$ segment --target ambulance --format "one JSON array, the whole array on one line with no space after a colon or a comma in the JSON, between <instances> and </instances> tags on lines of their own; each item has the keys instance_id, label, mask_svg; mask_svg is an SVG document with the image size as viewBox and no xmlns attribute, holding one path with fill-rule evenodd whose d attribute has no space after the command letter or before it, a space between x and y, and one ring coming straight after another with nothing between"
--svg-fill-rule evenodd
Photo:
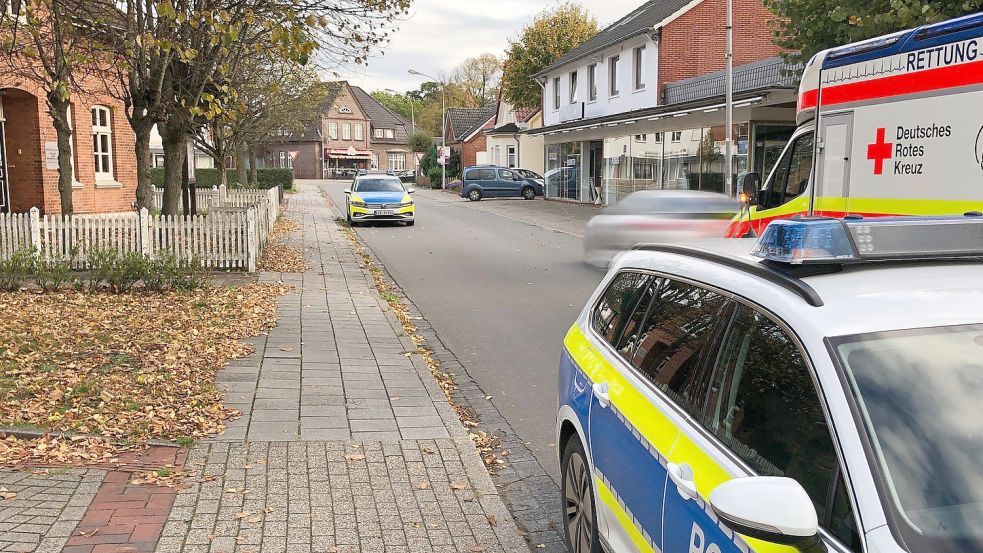
<instances>
[{"instance_id":1,"label":"ambulance","mask_svg":"<svg viewBox=\"0 0 983 553\"><path fill-rule=\"evenodd\" d=\"M804 67L797 103L797 129L763 185L755 172L745 176L742 186L747 205L727 229L729 237L758 236L771 220L809 214L824 216L954 215L983 210L983 12L819 52Z\"/></svg>"}]
</instances>

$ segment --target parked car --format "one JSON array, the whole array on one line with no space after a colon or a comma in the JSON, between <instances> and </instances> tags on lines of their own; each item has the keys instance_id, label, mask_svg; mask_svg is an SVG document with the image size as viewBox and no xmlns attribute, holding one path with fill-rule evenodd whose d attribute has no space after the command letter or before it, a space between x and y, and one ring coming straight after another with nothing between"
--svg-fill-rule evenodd
<instances>
[{"instance_id":1,"label":"parked car","mask_svg":"<svg viewBox=\"0 0 983 553\"><path fill-rule=\"evenodd\" d=\"M695 239L724 237L731 218L739 211L740 204L734 199L725 195L710 192L686 190L646 190L633 193L588 221L584 240L585 260L590 264L605 268L618 253L641 243L677 243Z\"/></svg>"},{"instance_id":2,"label":"parked car","mask_svg":"<svg viewBox=\"0 0 983 553\"><path fill-rule=\"evenodd\" d=\"M464 171L461 196L475 202L487 197L520 197L530 200L543 195L543 186L537 182L527 179L515 170L497 166L486 165L466 167Z\"/></svg>"},{"instance_id":3,"label":"parked car","mask_svg":"<svg viewBox=\"0 0 983 553\"><path fill-rule=\"evenodd\" d=\"M533 171L527 169L523 169L519 168L514 170L528 180L534 181L541 186L545 186L545 178L541 175Z\"/></svg>"}]
</instances>

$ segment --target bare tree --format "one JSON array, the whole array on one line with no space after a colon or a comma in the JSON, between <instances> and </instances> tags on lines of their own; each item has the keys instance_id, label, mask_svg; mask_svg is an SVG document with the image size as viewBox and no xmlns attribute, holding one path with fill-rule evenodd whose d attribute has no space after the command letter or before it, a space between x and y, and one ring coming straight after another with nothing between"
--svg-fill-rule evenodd
<instances>
[{"instance_id":1,"label":"bare tree","mask_svg":"<svg viewBox=\"0 0 983 553\"><path fill-rule=\"evenodd\" d=\"M463 89L468 107L481 107L496 99L498 87L502 72L502 62L495 55L487 53L467 59L454 70L453 77L454 81Z\"/></svg>"}]
</instances>

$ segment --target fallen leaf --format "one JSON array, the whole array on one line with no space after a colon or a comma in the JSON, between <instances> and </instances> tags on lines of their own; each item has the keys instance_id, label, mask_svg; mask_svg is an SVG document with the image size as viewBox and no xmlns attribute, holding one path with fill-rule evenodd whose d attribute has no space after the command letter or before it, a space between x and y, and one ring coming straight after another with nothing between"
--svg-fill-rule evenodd
<instances>
[{"instance_id":1,"label":"fallen leaf","mask_svg":"<svg viewBox=\"0 0 983 553\"><path fill-rule=\"evenodd\" d=\"M468 484L460 482L455 482L457 483L452 483L451 482L450 487L455 490L463 490L469 488Z\"/></svg>"},{"instance_id":2,"label":"fallen leaf","mask_svg":"<svg viewBox=\"0 0 983 553\"><path fill-rule=\"evenodd\" d=\"M14 492L9 491L6 487L0 487L0 499L7 500L14 500L18 495Z\"/></svg>"},{"instance_id":3,"label":"fallen leaf","mask_svg":"<svg viewBox=\"0 0 983 553\"><path fill-rule=\"evenodd\" d=\"M413 488L417 490L423 490L428 488L430 483L426 482L420 482L413 485Z\"/></svg>"},{"instance_id":4,"label":"fallen leaf","mask_svg":"<svg viewBox=\"0 0 983 553\"><path fill-rule=\"evenodd\" d=\"M497 526L497 519L495 515L488 514L486 517L490 525L494 527Z\"/></svg>"},{"instance_id":5,"label":"fallen leaf","mask_svg":"<svg viewBox=\"0 0 983 553\"><path fill-rule=\"evenodd\" d=\"M484 551L484 547L481 546L477 544L472 544L468 546L468 551L474 553L479 553L483 551Z\"/></svg>"},{"instance_id":6,"label":"fallen leaf","mask_svg":"<svg viewBox=\"0 0 983 553\"><path fill-rule=\"evenodd\" d=\"M349 461L361 461L366 459L365 455L359 454L349 454L344 457Z\"/></svg>"}]
</instances>

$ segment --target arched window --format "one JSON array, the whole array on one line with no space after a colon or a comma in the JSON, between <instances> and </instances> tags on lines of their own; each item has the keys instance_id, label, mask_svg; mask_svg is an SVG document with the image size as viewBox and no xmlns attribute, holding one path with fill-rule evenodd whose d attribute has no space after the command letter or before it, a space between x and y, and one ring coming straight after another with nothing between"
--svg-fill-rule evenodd
<instances>
[{"instance_id":1,"label":"arched window","mask_svg":"<svg viewBox=\"0 0 983 553\"><path fill-rule=\"evenodd\" d=\"M102 106L93 106L91 110L92 118L92 129L94 164L96 180L114 180L112 153L112 127L111 114L109 108Z\"/></svg>"}]
</instances>

